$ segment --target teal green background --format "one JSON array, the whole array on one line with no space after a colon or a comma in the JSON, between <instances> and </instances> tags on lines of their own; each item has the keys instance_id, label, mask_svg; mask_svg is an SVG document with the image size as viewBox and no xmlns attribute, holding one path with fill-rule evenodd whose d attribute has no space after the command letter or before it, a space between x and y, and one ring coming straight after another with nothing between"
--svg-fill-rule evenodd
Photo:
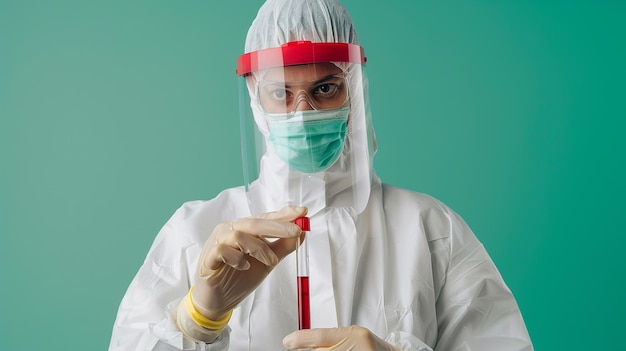
<instances>
[{"instance_id":1,"label":"teal green background","mask_svg":"<svg viewBox=\"0 0 626 351\"><path fill-rule=\"evenodd\" d=\"M375 167L383 181L433 195L460 213L485 245L517 299L537 350L623 349L626 282L624 212L626 88L626 4L618 1L383 1L345 0L367 55L372 111L379 144ZM242 184L235 58L242 52L245 33L262 1L12 1L0 0L0 291L0 350L28 350L38 346L51 350L106 349L119 302L161 226L184 201L213 198L221 189Z\"/></svg>"}]
</instances>

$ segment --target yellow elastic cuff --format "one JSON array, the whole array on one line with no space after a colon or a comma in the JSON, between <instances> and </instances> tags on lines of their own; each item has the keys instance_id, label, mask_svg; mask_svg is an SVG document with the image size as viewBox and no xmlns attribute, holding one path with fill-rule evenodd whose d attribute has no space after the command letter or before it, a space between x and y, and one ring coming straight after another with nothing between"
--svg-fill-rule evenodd
<instances>
[{"instance_id":1,"label":"yellow elastic cuff","mask_svg":"<svg viewBox=\"0 0 626 351\"><path fill-rule=\"evenodd\" d=\"M187 312L193 321L197 324L207 329L214 330L220 330L226 327L232 315L232 309L227 313L223 317L216 321L207 318L198 311L195 307L192 300L192 295L193 287L192 287L184 301L184 305Z\"/></svg>"}]
</instances>

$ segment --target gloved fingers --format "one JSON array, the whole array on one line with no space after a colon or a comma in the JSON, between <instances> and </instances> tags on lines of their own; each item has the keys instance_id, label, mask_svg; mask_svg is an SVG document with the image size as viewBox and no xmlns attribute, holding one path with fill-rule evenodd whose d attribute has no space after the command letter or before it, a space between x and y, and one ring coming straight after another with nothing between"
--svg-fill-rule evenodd
<instances>
[{"instance_id":1,"label":"gloved fingers","mask_svg":"<svg viewBox=\"0 0 626 351\"><path fill-rule=\"evenodd\" d=\"M281 260L296 249L297 243L298 243L297 238L282 238L269 243L271 250L275 253L277 257ZM300 243L305 239L306 232L302 232L300 236Z\"/></svg>"},{"instance_id":2,"label":"gloved fingers","mask_svg":"<svg viewBox=\"0 0 626 351\"><path fill-rule=\"evenodd\" d=\"M211 270L216 270L223 265L229 266L237 270L246 270L250 268L250 264L246 257L245 253L237 249L225 244L218 244L215 250L211 250L203 259L201 267L205 267ZM201 271L199 275L203 275L206 273Z\"/></svg>"},{"instance_id":3,"label":"gloved fingers","mask_svg":"<svg viewBox=\"0 0 626 351\"><path fill-rule=\"evenodd\" d=\"M203 276L208 274L207 270L215 270L225 264L239 270L247 270L251 264L246 258L246 253L267 266L273 267L284 257L296 248L297 237L302 235L302 231L292 220L307 213L306 207L287 206L276 212L265 213L259 217L246 218L219 224L204 245L201 260L199 274ZM289 238L292 240L280 241L271 243L265 238Z\"/></svg>"},{"instance_id":4,"label":"gloved fingers","mask_svg":"<svg viewBox=\"0 0 626 351\"><path fill-rule=\"evenodd\" d=\"M294 332L286 336L283 340L284 346L288 349L296 349L315 348L330 347L342 342L348 336L344 329L345 328L319 328L315 329L307 329Z\"/></svg>"},{"instance_id":5,"label":"gloved fingers","mask_svg":"<svg viewBox=\"0 0 626 351\"><path fill-rule=\"evenodd\" d=\"M232 228L236 231L245 233L259 237L272 238L294 238L300 235L302 231L297 225L291 222L273 219L261 218L254 218L246 218L237 220L232 222ZM295 216L292 220L296 218Z\"/></svg>"},{"instance_id":6,"label":"gloved fingers","mask_svg":"<svg viewBox=\"0 0 626 351\"><path fill-rule=\"evenodd\" d=\"M286 336L283 340L284 346L289 349L297 349L312 348L318 351L322 350L345 351L351 350L368 351L393 351L397 349L387 343L365 328L357 326L350 327L336 328L322 328L296 331Z\"/></svg>"},{"instance_id":7,"label":"gloved fingers","mask_svg":"<svg viewBox=\"0 0 626 351\"><path fill-rule=\"evenodd\" d=\"M305 207L297 206L286 206L277 211L264 213L256 217L258 218L271 219L275 220L288 221L292 221L299 217L305 216L309 210Z\"/></svg>"},{"instance_id":8,"label":"gloved fingers","mask_svg":"<svg viewBox=\"0 0 626 351\"><path fill-rule=\"evenodd\" d=\"M279 260L277 256L264 238L260 238L255 236L249 235L240 231L234 231L220 235L216 240L218 245L214 251L218 252L226 246L236 249L243 253L251 256L267 266L275 266Z\"/></svg>"}]
</instances>

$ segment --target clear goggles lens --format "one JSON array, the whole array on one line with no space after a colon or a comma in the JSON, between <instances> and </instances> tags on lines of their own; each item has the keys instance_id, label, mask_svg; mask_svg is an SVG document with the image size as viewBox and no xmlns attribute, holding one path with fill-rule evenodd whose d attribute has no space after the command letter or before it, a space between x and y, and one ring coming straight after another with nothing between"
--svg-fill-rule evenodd
<instances>
[{"instance_id":1,"label":"clear goggles lens","mask_svg":"<svg viewBox=\"0 0 626 351\"><path fill-rule=\"evenodd\" d=\"M326 77L312 81L289 82L267 81L259 81L257 85L257 96L262 109L268 113L293 113L299 110L323 110L339 108L346 106L349 99L349 95L347 81L345 75L341 74L337 75L330 75Z\"/></svg>"}]
</instances>

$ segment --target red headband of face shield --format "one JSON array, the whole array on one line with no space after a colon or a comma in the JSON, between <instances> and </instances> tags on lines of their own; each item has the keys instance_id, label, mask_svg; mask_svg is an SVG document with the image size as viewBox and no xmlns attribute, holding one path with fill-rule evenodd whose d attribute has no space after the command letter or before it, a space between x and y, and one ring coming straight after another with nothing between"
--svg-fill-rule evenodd
<instances>
[{"instance_id":1,"label":"red headband of face shield","mask_svg":"<svg viewBox=\"0 0 626 351\"><path fill-rule=\"evenodd\" d=\"M358 45L346 43L314 43L310 41L294 41L283 44L281 47L265 49L247 53L238 57L237 75L245 75L252 72L275 67L279 67L326 62L346 62L360 64L366 64L366 59L363 48Z\"/></svg>"}]
</instances>

